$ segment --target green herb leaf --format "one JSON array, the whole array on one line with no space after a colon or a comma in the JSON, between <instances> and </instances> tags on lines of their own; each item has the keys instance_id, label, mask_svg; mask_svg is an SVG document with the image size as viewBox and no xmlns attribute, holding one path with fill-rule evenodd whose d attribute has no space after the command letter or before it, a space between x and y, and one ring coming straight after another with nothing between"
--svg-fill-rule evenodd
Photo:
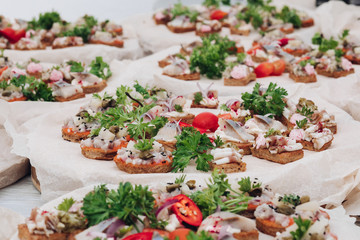
<instances>
[{"instance_id":1,"label":"green herb leaf","mask_svg":"<svg viewBox=\"0 0 360 240\"><path fill-rule=\"evenodd\" d=\"M213 236L212 238L209 232L202 230L201 232L195 233L192 231L190 231L188 235L186 237L187 240L214 240Z\"/></svg>"},{"instance_id":2,"label":"green herb leaf","mask_svg":"<svg viewBox=\"0 0 360 240\"><path fill-rule=\"evenodd\" d=\"M287 195L285 194L281 200L282 202L291 204L295 206L297 206L301 204L300 197L300 196L293 194Z\"/></svg>"},{"instance_id":3,"label":"green herb leaf","mask_svg":"<svg viewBox=\"0 0 360 240\"><path fill-rule=\"evenodd\" d=\"M265 93L260 93L260 84L256 83L254 87L252 94L247 92L242 95L242 100L244 101L244 105L245 109L253 110L255 114L265 115L268 114L272 114L276 116L281 116L283 111L286 104L283 99L284 97L288 95L286 89L279 87L277 89L277 84L271 82L267 89Z\"/></svg>"},{"instance_id":4,"label":"green herb leaf","mask_svg":"<svg viewBox=\"0 0 360 240\"><path fill-rule=\"evenodd\" d=\"M108 64L109 63L104 62L102 57L96 57L96 59L92 61L90 65L89 64L90 70L89 72L97 76L102 79L106 80L112 76L112 73Z\"/></svg>"},{"instance_id":5,"label":"green herb leaf","mask_svg":"<svg viewBox=\"0 0 360 240\"><path fill-rule=\"evenodd\" d=\"M184 183L185 179L186 179L186 175L184 174L185 175L181 175L180 177L175 179L175 184L180 184Z\"/></svg>"},{"instance_id":6,"label":"green herb leaf","mask_svg":"<svg viewBox=\"0 0 360 240\"><path fill-rule=\"evenodd\" d=\"M243 177L245 178L241 178L241 179L238 183L239 187L239 190L243 192L249 192L256 188L260 188L262 185L263 184L259 182L255 182L257 183L251 181L250 177Z\"/></svg>"},{"instance_id":7,"label":"green herb leaf","mask_svg":"<svg viewBox=\"0 0 360 240\"><path fill-rule=\"evenodd\" d=\"M62 33L63 36L75 36L82 37L84 43L86 43L90 40L89 39L91 33L91 29L88 27L84 25L82 26L75 26L74 29L70 30L67 31Z\"/></svg>"},{"instance_id":8,"label":"green herb leaf","mask_svg":"<svg viewBox=\"0 0 360 240\"><path fill-rule=\"evenodd\" d=\"M67 64L71 66L70 71L73 72L83 72L84 70L84 68L81 62L77 62L72 60L70 61L68 61Z\"/></svg>"},{"instance_id":9,"label":"green herb leaf","mask_svg":"<svg viewBox=\"0 0 360 240\"><path fill-rule=\"evenodd\" d=\"M37 21L34 17L33 20L28 22L28 29L43 29L50 30L55 22L61 22L61 18L59 13L54 11L50 12L40 13L39 18Z\"/></svg>"},{"instance_id":10,"label":"green herb leaf","mask_svg":"<svg viewBox=\"0 0 360 240\"><path fill-rule=\"evenodd\" d=\"M305 119L298 121L297 119L296 124L299 129L300 129L304 128L308 122L307 118L303 118Z\"/></svg>"},{"instance_id":11,"label":"green herb leaf","mask_svg":"<svg viewBox=\"0 0 360 240\"><path fill-rule=\"evenodd\" d=\"M175 107L175 111L182 113L183 111L183 110L182 106L181 106L177 104L175 104L174 109Z\"/></svg>"},{"instance_id":12,"label":"green herb leaf","mask_svg":"<svg viewBox=\"0 0 360 240\"><path fill-rule=\"evenodd\" d=\"M220 106L220 110L226 111L230 111L231 109L230 108L225 105L227 104L223 104L221 105Z\"/></svg>"},{"instance_id":13,"label":"green herb leaf","mask_svg":"<svg viewBox=\"0 0 360 240\"><path fill-rule=\"evenodd\" d=\"M66 198L58 205L57 209L63 211L68 212L68 211L75 202L76 201L72 198Z\"/></svg>"},{"instance_id":14,"label":"green herb leaf","mask_svg":"<svg viewBox=\"0 0 360 240\"><path fill-rule=\"evenodd\" d=\"M177 172L179 171L183 172L186 167L190 162L190 160L195 160L197 165L196 170L207 171L210 169L209 162L213 159L212 155L206 153L207 150L215 148L206 134L202 134L198 131L192 127L187 127L182 129L182 133L174 138L177 138L176 149L173 153L174 158L173 159L172 168L173 166L173 172Z\"/></svg>"},{"instance_id":15,"label":"green herb leaf","mask_svg":"<svg viewBox=\"0 0 360 240\"><path fill-rule=\"evenodd\" d=\"M303 106L301 110L299 109L296 110L296 112L308 118L311 118L313 113L314 113L310 107L304 106Z\"/></svg>"},{"instance_id":16,"label":"green herb leaf","mask_svg":"<svg viewBox=\"0 0 360 240\"><path fill-rule=\"evenodd\" d=\"M293 231L290 232L294 240L301 240L304 236L306 232L307 232L311 225L311 220L307 219L305 219L303 220L299 215L298 218L293 218L295 223L297 226L298 227L295 232Z\"/></svg>"},{"instance_id":17,"label":"green herb leaf","mask_svg":"<svg viewBox=\"0 0 360 240\"><path fill-rule=\"evenodd\" d=\"M152 139L146 139L138 140L138 142L133 146L137 149L143 152L146 151L150 150L154 147L152 145L154 141L153 137Z\"/></svg>"},{"instance_id":18,"label":"green herb leaf","mask_svg":"<svg viewBox=\"0 0 360 240\"><path fill-rule=\"evenodd\" d=\"M202 92L196 92L194 95L194 103L196 104L200 104L200 103L203 99L203 97L201 93Z\"/></svg>"}]
</instances>

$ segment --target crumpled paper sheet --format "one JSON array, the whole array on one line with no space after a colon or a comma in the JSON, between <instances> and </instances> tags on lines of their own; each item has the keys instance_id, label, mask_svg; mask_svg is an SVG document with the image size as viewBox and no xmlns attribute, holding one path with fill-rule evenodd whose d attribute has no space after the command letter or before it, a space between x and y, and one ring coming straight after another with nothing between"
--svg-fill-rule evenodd
<instances>
[{"instance_id":1,"label":"crumpled paper sheet","mask_svg":"<svg viewBox=\"0 0 360 240\"><path fill-rule=\"evenodd\" d=\"M10 210L6 208L0 207L0 217L1 215L0 222L0 239L6 240L10 239L12 235L14 235L17 231L17 225L25 222L25 217L16 212Z\"/></svg>"},{"instance_id":2,"label":"crumpled paper sheet","mask_svg":"<svg viewBox=\"0 0 360 240\"><path fill-rule=\"evenodd\" d=\"M85 46L77 47L72 47L57 49L52 50L51 48L44 50L23 51L15 50L5 50L4 52L5 56L7 56L13 61L26 61L30 59L30 58L34 58L42 62L49 62L59 64L66 60L71 60L82 61L88 64L98 56L102 56L103 60L110 63L112 60L116 59L120 60L125 59L130 59L134 60L143 57L143 51L139 44L135 31L132 26L124 24L124 48L119 48L105 45L97 44L85 44Z\"/></svg>"},{"instance_id":3,"label":"crumpled paper sheet","mask_svg":"<svg viewBox=\"0 0 360 240\"><path fill-rule=\"evenodd\" d=\"M319 25L322 33L328 38L332 36L336 38L341 34L344 29L349 29L350 31L349 36L354 40L358 42L360 41L360 7L353 5L348 5L342 1L330 1L323 4L316 9L316 13L321 17Z\"/></svg>"},{"instance_id":4,"label":"crumpled paper sheet","mask_svg":"<svg viewBox=\"0 0 360 240\"><path fill-rule=\"evenodd\" d=\"M330 216L330 223L331 231L337 235L338 239L342 239L353 240L358 239L360 232L360 228L354 224L355 220L354 218L351 218L345 214L345 209L341 206L331 210L325 210ZM62 202L64 198L71 198L71 197L75 200L82 200L85 195L89 192L92 191L95 185L91 185L86 187L80 188L73 191L55 199L43 205L41 208L45 210L50 210L55 208ZM259 232L259 240L269 240L274 238L270 236ZM19 240L16 232L11 238L11 240ZM116 189L118 185L108 185L107 187L110 189ZM20 223L18 221L12 224L13 225ZM199 179L197 178L186 178L189 179ZM174 181L174 178L171 180ZM11 227L14 228L14 226Z\"/></svg>"}]
</instances>

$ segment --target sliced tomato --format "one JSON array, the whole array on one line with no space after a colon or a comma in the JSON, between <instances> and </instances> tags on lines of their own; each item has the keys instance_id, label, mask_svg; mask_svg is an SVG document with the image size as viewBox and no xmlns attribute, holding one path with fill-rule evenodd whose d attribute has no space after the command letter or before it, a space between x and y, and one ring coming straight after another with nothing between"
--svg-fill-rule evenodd
<instances>
[{"instance_id":1,"label":"sliced tomato","mask_svg":"<svg viewBox=\"0 0 360 240\"><path fill-rule=\"evenodd\" d=\"M170 234L168 231L160 230L158 229L147 228L143 229L143 232L151 232L149 233L157 232L160 236L169 238Z\"/></svg>"},{"instance_id":2,"label":"sliced tomato","mask_svg":"<svg viewBox=\"0 0 360 240\"><path fill-rule=\"evenodd\" d=\"M204 112L199 114L194 118L192 125L195 127L203 129L208 129L213 132L219 127L218 122L218 118L215 114L208 112Z\"/></svg>"},{"instance_id":3,"label":"sliced tomato","mask_svg":"<svg viewBox=\"0 0 360 240\"><path fill-rule=\"evenodd\" d=\"M274 70L274 66L273 64L268 62L264 62L257 66L254 71L255 71L256 77L259 78L270 76Z\"/></svg>"},{"instance_id":4,"label":"sliced tomato","mask_svg":"<svg viewBox=\"0 0 360 240\"><path fill-rule=\"evenodd\" d=\"M289 223L287 227L288 227L294 224L294 219L293 218L289 218Z\"/></svg>"},{"instance_id":5,"label":"sliced tomato","mask_svg":"<svg viewBox=\"0 0 360 240\"><path fill-rule=\"evenodd\" d=\"M195 226L200 226L201 223L203 218L200 210L196 204L189 198L185 195L181 194L176 196L173 198L179 200L179 201L173 204L171 208L172 211L177 217L180 222L184 222L190 225Z\"/></svg>"},{"instance_id":6,"label":"sliced tomato","mask_svg":"<svg viewBox=\"0 0 360 240\"><path fill-rule=\"evenodd\" d=\"M285 70L286 64L284 60L281 59L273 62L272 63L274 67L274 69L271 75L278 76L280 76Z\"/></svg>"},{"instance_id":7,"label":"sliced tomato","mask_svg":"<svg viewBox=\"0 0 360 240\"><path fill-rule=\"evenodd\" d=\"M18 42L21 38L25 37L26 32L25 29L15 30L9 27L0 30L0 34L5 37L5 38L9 40L10 43L14 43Z\"/></svg>"},{"instance_id":8,"label":"sliced tomato","mask_svg":"<svg viewBox=\"0 0 360 240\"><path fill-rule=\"evenodd\" d=\"M128 236L122 240L151 240L153 235L153 232L143 232L141 233L133 234L129 236Z\"/></svg>"},{"instance_id":9,"label":"sliced tomato","mask_svg":"<svg viewBox=\"0 0 360 240\"><path fill-rule=\"evenodd\" d=\"M8 66L4 66L4 67L0 69L0 77L4 71L8 69Z\"/></svg>"},{"instance_id":10,"label":"sliced tomato","mask_svg":"<svg viewBox=\"0 0 360 240\"><path fill-rule=\"evenodd\" d=\"M228 13L225 12L220 10L216 10L212 12L210 16L210 19L213 20L220 20L227 16Z\"/></svg>"},{"instance_id":11,"label":"sliced tomato","mask_svg":"<svg viewBox=\"0 0 360 240\"><path fill-rule=\"evenodd\" d=\"M187 236L191 230L186 228L180 228L178 229L177 229L170 233L169 239L172 240L178 239L179 240L187 240Z\"/></svg>"}]
</instances>

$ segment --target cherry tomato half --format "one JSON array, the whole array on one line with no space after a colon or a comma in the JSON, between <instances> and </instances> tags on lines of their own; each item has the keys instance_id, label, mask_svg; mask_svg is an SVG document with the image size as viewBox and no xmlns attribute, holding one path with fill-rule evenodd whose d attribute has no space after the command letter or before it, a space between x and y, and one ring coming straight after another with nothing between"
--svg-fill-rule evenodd
<instances>
[{"instance_id":1,"label":"cherry tomato half","mask_svg":"<svg viewBox=\"0 0 360 240\"><path fill-rule=\"evenodd\" d=\"M256 77L258 78L270 76L274 70L274 66L273 64L268 62L264 62L257 66L254 71L255 71Z\"/></svg>"},{"instance_id":2,"label":"cherry tomato half","mask_svg":"<svg viewBox=\"0 0 360 240\"><path fill-rule=\"evenodd\" d=\"M171 240L175 240L178 236L178 240L187 240L187 236L191 230L186 228L181 228L177 229L170 233L169 239Z\"/></svg>"},{"instance_id":3,"label":"cherry tomato half","mask_svg":"<svg viewBox=\"0 0 360 240\"><path fill-rule=\"evenodd\" d=\"M182 194L175 196L174 199L178 199L180 201L173 204L171 208L172 211L177 217L180 222L184 222L190 225L195 226L200 226L201 223L203 218L202 214L200 210L196 204L189 198L185 195Z\"/></svg>"},{"instance_id":4,"label":"cherry tomato half","mask_svg":"<svg viewBox=\"0 0 360 240\"><path fill-rule=\"evenodd\" d=\"M274 69L271 75L280 76L285 70L286 64L284 60L280 59L276 61L275 61L272 63L274 67Z\"/></svg>"},{"instance_id":5,"label":"cherry tomato half","mask_svg":"<svg viewBox=\"0 0 360 240\"><path fill-rule=\"evenodd\" d=\"M227 13L220 10L216 10L212 12L210 16L210 19L213 20L220 20L227 16Z\"/></svg>"},{"instance_id":6,"label":"cherry tomato half","mask_svg":"<svg viewBox=\"0 0 360 240\"><path fill-rule=\"evenodd\" d=\"M124 240L151 240L153 235L153 232L141 232L143 233L139 233L130 235L123 239Z\"/></svg>"},{"instance_id":7,"label":"cherry tomato half","mask_svg":"<svg viewBox=\"0 0 360 240\"><path fill-rule=\"evenodd\" d=\"M203 129L208 129L213 132L218 128L218 117L212 113L208 112L204 112L199 114L194 118L192 125L195 127Z\"/></svg>"}]
</instances>

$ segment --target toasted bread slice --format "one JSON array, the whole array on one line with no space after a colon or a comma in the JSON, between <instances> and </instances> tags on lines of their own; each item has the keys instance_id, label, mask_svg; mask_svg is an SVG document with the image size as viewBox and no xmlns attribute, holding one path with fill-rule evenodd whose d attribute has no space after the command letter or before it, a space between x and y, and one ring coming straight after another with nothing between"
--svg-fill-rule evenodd
<instances>
[{"instance_id":1,"label":"toasted bread slice","mask_svg":"<svg viewBox=\"0 0 360 240\"><path fill-rule=\"evenodd\" d=\"M281 31L286 34L289 34L294 32L294 28L293 27L291 28L285 28L281 27L280 30Z\"/></svg>"},{"instance_id":2,"label":"toasted bread slice","mask_svg":"<svg viewBox=\"0 0 360 240\"><path fill-rule=\"evenodd\" d=\"M252 154L254 156L259 158L268 160L274 162L278 163L283 164L289 163L300 159L304 156L304 153L302 149L294 151L288 152L284 152L275 154L271 154L269 150L267 149L261 149L251 148Z\"/></svg>"},{"instance_id":3,"label":"toasted bread slice","mask_svg":"<svg viewBox=\"0 0 360 240\"><path fill-rule=\"evenodd\" d=\"M83 92L87 94L100 92L101 91L107 86L107 84L106 80L101 81L103 82L97 84L97 83L93 85L87 86L82 86Z\"/></svg>"},{"instance_id":4,"label":"toasted bread slice","mask_svg":"<svg viewBox=\"0 0 360 240\"><path fill-rule=\"evenodd\" d=\"M233 236L235 239L240 240L258 240L259 238L259 233L258 231L254 229L255 230L253 230L246 232L234 233Z\"/></svg>"},{"instance_id":5,"label":"toasted bread slice","mask_svg":"<svg viewBox=\"0 0 360 240\"><path fill-rule=\"evenodd\" d=\"M120 158L114 157L114 160L118 168L123 171L131 174L152 173L166 173L171 171L172 169L172 162L165 161L161 163L143 164L137 164L135 165L131 163L127 163Z\"/></svg>"},{"instance_id":6,"label":"toasted bread slice","mask_svg":"<svg viewBox=\"0 0 360 240\"><path fill-rule=\"evenodd\" d=\"M251 155L251 149L252 143L240 143L232 142L232 144L233 144L243 151L242 155Z\"/></svg>"},{"instance_id":7,"label":"toasted bread slice","mask_svg":"<svg viewBox=\"0 0 360 240\"><path fill-rule=\"evenodd\" d=\"M196 104L193 102L192 101L191 108L202 108L213 109L217 109L218 107L218 103L217 105L213 105L209 106L211 105L206 105Z\"/></svg>"},{"instance_id":8,"label":"toasted bread slice","mask_svg":"<svg viewBox=\"0 0 360 240\"><path fill-rule=\"evenodd\" d=\"M167 117L170 122L175 121L180 121L188 124L192 124L193 120L195 117L195 115L191 113L187 114L189 115L178 117Z\"/></svg>"},{"instance_id":9,"label":"toasted bread slice","mask_svg":"<svg viewBox=\"0 0 360 240\"><path fill-rule=\"evenodd\" d=\"M307 18L309 19L302 20L301 25L301 27L306 28L306 27L310 27L314 25L314 19L312 18Z\"/></svg>"},{"instance_id":10,"label":"toasted bread slice","mask_svg":"<svg viewBox=\"0 0 360 240\"><path fill-rule=\"evenodd\" d=\"M171 22L171 17L168 15L164 16L166 17L161 19L157 19L156 20L155 15L154 13L153 18L154 20L157 25L166 25L170 20Z\"/></svg>"},{"instance_id":11,"label":"toasted bread slice","mask_svg":"<svg viewBox=\"0 0 360 240\"><path fill-rule=\"evenodd\" d=\"M263 219L256 218L256 228L263 233L275 237L277 232L283 232L287 229L281 225L271 221Z\"/></svg>"},{"instance_id":12,"label":"toasted bread slice","mask_svg":"<svg viewBox=\"0 0 360 240\"><path fill-rule=\"evenodd\" d=\"M284 51L294 56L300 57L301 56L309 52L308 50L304 49L297 49L283 48L283 52Z\"/></svg>"},{"instance_id":13,"label":"toasted bread slice","mask_svg":"<svg viewBox=\"0 0 360 240\"><path fill-rule=\"evenodd\" d=\"M356 57L351 55L345 55L344 57L354 64L355 64L359 65L360 63L360 57Z\"/></svg>"},{"instance_id":14,"label":"toasted bread slice","mask_svg":"<svg viewBox=\"0 0 360 240\"><path fill-rule=\"evenodd\" d=\"M315 69L318 74L321 75L329 77L336 78L343 77L348 75L354 73L354 69L352 69L348 71L335 71L331 72L327 71L324 69L317 66Z\"/></svg>"},{"instance_id":15,"label":"toasted bread slice","mask_svg":"<svg viewBox=\"0 0 360 240\"><path fill-rule=\"evenodd\" d=\"M247 36L249 35L251 30L250 29L246 30L241 30L237 28L234 26L230 26L230 32L231 34L242 35Z\"/></svg>"},{"instance_id":16,"label":"toasted bread slice","mask_svg":"<svg viewBox=\"0 0 360 240\"><path fill-rule=\"evenodd\" d=\"M311 142L303 140L300 140L302 141L298 141L303 145L303 149L309 150L310 151L314 151L318 152L323 151L327 149L331 146L332 142L332 140L324 144L322 148L318 149L315 149L314 144Z\"/></svg>"},{"instance_id":17,"label":"toasted bread slice","mask_svg":"<svg viewBox=\"0 0 360 240\"><path fill-rule=\"evenodd\" d=\"M316 82L317 80L317 78L315 74L304 76L299 76L295 75L291 70L289 73L289 77L295 81L296 82L301 82L305 83Z\"/></svg>"},{"instance_id":18,"label":"toasted bread slice","mask_svg":"<svg viewBox=\"0 0 360 240\"><path fill-rule=\"evenodd\" d=\"M194 73L179 75L171 75L164 73L162 74L164 75L175 78L182 80L189 81L196 80L200 80L200 73L196 73L198 72Z\"/></svg>"},{"instance_id":19,"label":"toasted bread slice","mask_svg":"<svg viewBox=\"0 0 360 240\"><path fill-rule=\"evenodd\" d=\"M100 160L114 160L112 159L116 156L118 148L106 150L100 149L102 148L97 148L84 146L80 146L81 148L81 152L86 158Z\"/></svg>"},{"instance_id":20,"label":"toasted bread slice","mask_svg":"<svg viewBox=\"0 0 360 240\"><path fill-rule=\"evenodd\" d=\"M123 48L124 46L124 41L119 39L114 39L114 40L110 42L106 42L98 40L94 40L90 39L89 43L94 44L100 44L105 45L112 46L120 48Z\"/></svg>"},{"instance_id":21,"label":"toasted bread slice","mask_svg":"<svg viewBox=\"0 0 360 240\"><path fill-rule=\"evenodd\" d=\"M256 76L255 73L250 73L247 77L240 79L228 78L224 78L224 85L227 86L246 86L250 81L254 81L256 80Z\"/></svg>"},{"instance_id":22,"label":"toasted bread slice","mask_svg":"<svg viewBox=\"0 0 360 240\"><path fill-rule=\"evenodd\" d=\"M62 137L63 139L68 141L77 143L84 139L86 139L90 133L90 131L82 132L73 131L72 129L62 127Z\"/></svg>"},{"instance_id":23,"label":"toasted bread slice","mask_svg":"<svg viewBox=\"0 0 360 240\"><path fill-rule=\"evenodd\" d=\"M167 23L167 28L174 33L183 33L187 32L194 31L196 30L196 26L195 25L190 27L182 27L172 26L168 24Z\"/></svg>"},{"instance_id":24,"label":"toasted bread slice","mask_svg":"<svg viewBox=\"0 0 360 240\"><path fill-rule=\"evenodd\" d=\"M61 96L57 96L56 95L55 100L59 102L63 102L75 100L80 98L84 98L85 97L85 93L76 93L76 94L71 96L67 98L65 98Z\"/></svg>"},{"instance_id":25,"label":"toasted bread slice","mask_svg":"<svg viewBox=\"0 0 360 240\"><path fill-rule=\"evenodd\" d=\"M19 225L18 226L18 238L21 240L67 240L69 234L63 233L54 233L47 236L44 234L31 234L26 224L21 224Z\"/></svg>"},{"instance_id":26,"label":"toasted bread slice","mask_svg":"<svg viewBox=\"0 0 360 240\"><path fill-rule=\"evenodd\" d=\"M269 59L268 58L260 57L258 57L254 55L252 56L251 56L253 61L257 63L260 63L265 62Z\"/></svg>"},{"instance_id":27,"label":"toasted bread slice","mask_svg":"<svg viewBox=\"0 0 360 240\"><path fill-rule=\"evenodd\" d=\"M216 30L213 30L209 32L205 32L197 31L196 29L195 33L196 35L201 37L210 35L211 34L217 33L221 32L221 27L220 29L215 31Z\"/></svg>"},{"instance_id":28,"label":"toasted bread slice","mask_svg":"<svg viewBox=\"0 0 360 240\"><path fill-rule=\"evenodd\" d=\"M36 79L40 79L42 76L42 72L31 73L28 71L25 72L30 76L32 76L36 78Z\"/></svg>"},{"instance_id":29,"label":"toasted bread slice","mask_svg":"<svg viewBox=\"0 0 360 240\"><path fill-rule=\"evenodd\" d=\"M246 171L246 163L244 162L239 162L241 163L235 162L223 164L218 165L213 163L214 162L209 162L210 168L212 170L217 169L226 173L242 172Z\"/></svg>"}]
</instances>

